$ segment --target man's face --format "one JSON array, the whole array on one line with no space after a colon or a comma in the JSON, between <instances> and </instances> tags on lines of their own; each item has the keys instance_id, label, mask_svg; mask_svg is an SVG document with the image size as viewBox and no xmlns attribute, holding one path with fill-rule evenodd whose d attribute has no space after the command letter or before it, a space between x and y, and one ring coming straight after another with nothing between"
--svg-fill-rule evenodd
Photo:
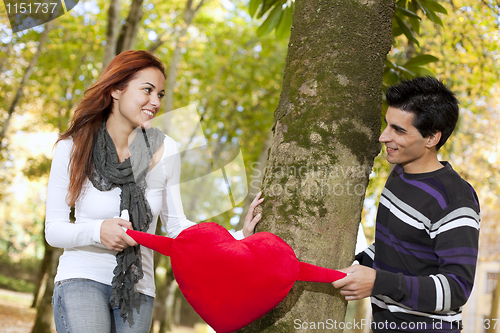
<instances>
[{"instance_id":1,"label":"man's face","mask_svg":"<svg viewBox=\"0 0 500 333\"><path fill-rule=\"evenodd\" d=\"M402 164L404 170L409 173L418 173L423 172L425 164L428 162L428 157L429 149L436 149L428 146L429 139L422 136L416 127L413 126L414 114L395 108L389 107L385 119L387 126L379 138L380 142L385 144L387 153L387 162L394 164Z\"/></svg>"}]
</instances>

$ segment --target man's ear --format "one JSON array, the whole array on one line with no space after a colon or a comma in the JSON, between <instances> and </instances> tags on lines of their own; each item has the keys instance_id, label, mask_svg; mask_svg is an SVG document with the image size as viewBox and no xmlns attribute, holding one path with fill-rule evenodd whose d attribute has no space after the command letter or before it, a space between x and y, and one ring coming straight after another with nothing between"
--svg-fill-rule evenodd
<instances>
[{"instance_id":1,"label":"man's ear","mask_svg":"<svg viewBox=\"0 0 500 333\"><path fill-rule=\"evenodd\" d=\"M439 131L435 133L426 138L427 140L426 147L429 148L435 147L439 142L441 138L442 133L443 132Z\"/></svg>"},{"instance_id":2,"label":"man's ear","mask_svg":"<svg viewBox=\"0 0 500 333\"><path fill-rule=\"evenodd\" d=\"M116 89L111 92L111 96L114 100L118 100L120 98L122 91L118 89Z\"/></svg>"}]
</instances>

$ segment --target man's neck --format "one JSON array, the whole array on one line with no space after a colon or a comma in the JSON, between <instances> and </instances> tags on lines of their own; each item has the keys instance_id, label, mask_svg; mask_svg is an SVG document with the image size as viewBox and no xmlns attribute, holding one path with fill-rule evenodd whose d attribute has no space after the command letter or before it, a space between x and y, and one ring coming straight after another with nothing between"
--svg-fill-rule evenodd
<instances>
[{"instance_id":1,"label":"man's neck","mask_svg":"<svg viewBox=\"0 0 500 333\"><path fill-rule=\"evenodd\" d=\"M429 173L443 168L443 166L436 156L432 156L427 159L420 161L416 161L405 164L402 165L403 169L406 173L413 174Z\"/></svg>"}]
</instances>

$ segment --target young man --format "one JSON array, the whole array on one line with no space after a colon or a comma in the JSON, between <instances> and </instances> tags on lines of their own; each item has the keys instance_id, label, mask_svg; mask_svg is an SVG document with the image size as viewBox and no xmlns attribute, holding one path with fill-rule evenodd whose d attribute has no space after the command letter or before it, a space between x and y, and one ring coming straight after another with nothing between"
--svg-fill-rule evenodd
<instances>
[{"instance_id":1,"label":"young man","mask_svg":"<svg viewBox=\"0 0 500 333\"><path fill-rule=\"evenodd\" d=\"M480 214L478 199L473 188L457 174L449 163L438 161L437 152L452 133L458 120L458 102L453 93L444 86L442 82L430 77L420 77L388 88L386 95L389 107L385 118L387 126L378 140L386 145L388 163L395 164L381 195L376 222L375 243L355 257L359 263L344 269L348 276L333 283L349 301L372 296L373 321L370 328L375 332L392 331L410 331L431 332L438 331L459 332L462 327L461 311L469 296L473 286L478 249Z\"/></svg>"}]
</instances>

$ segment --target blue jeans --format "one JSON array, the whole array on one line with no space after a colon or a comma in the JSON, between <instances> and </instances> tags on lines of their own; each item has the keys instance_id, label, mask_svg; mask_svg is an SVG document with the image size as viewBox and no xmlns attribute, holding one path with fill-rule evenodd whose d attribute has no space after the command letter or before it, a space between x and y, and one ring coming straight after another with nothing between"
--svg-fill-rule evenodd
<instances>
[{"instance_id":1,"label":"blue jeans","mask_svg":"<svg viewBox=\"0 0 500 333\"><path fill-rule=\"evenodd\" d=\"M146 301L140 306L140 314L134 309L133 318L134 325L132 327L120 317L120 308L116 306L112 306L110 302L111 286L100 283L92 280L80 278L73 278L56 282L52 302L56 329L58 333L87 333L91 332L100 333L148 333L152 322L152 318L154 299L155 298L142 294Z\"/></svg>"}]
</instances>

